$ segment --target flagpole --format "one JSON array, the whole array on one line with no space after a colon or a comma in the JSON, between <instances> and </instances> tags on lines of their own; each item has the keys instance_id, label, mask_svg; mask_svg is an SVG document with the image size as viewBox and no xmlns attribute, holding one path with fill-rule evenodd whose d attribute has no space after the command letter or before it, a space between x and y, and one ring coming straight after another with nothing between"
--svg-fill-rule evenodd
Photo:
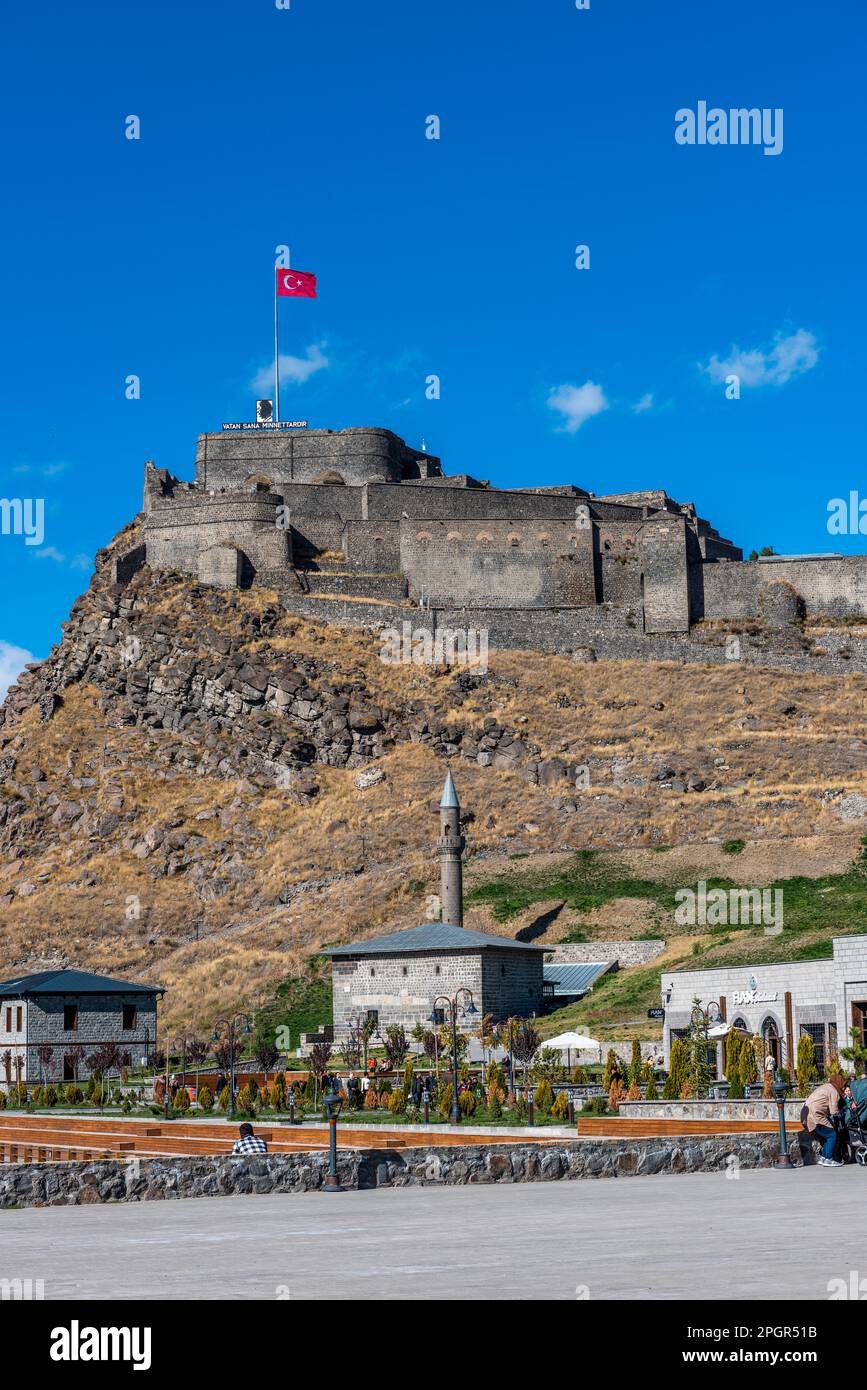
<instances>
[{"instance_id":1,"label":"flagpole","mask_svg":"<svg viewBox=\"0 0 867 1390\"><path fill-rule=\"evenodd\" d=\"M279 422L279 412L280 408L279 397L279 349L278 326L278 305L277 282L277 265L274 269L274 365L275 387L275 420Z\"/></svg>"}]
</instances>

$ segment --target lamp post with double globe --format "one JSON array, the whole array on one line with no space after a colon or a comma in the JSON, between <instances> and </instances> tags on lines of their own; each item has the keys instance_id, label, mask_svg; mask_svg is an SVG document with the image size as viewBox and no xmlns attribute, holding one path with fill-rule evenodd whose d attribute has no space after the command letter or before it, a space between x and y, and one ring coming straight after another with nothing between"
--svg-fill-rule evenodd
<instances>
[{"instance_id":1,"label":"lamp post with double globe","mask_svg":"<svg viewBox=\"0 0 867 1390\"><path fill-rule=\"evenodd\" d=\"M448 1006L452 1040L452 1055L453 1093L450 1119L456 1126L460 1121L460 1111L458 1101L458 1084L457 1020L459 1004L462 996L466 996L468 1001L461 1010L462 1016L471 1016L479 1013L474 1004L472 991L467 987L460 987L453 997L439 996L434 999L432 1011L429 1021L434 1025L442 1021L437 1016L439 1004L444 1003Z\"/></svg>"},{"instance_id":2,"label":"lamp post with double globe","mask_svg":"<svg viewBox=\"0 0 867 1390\"><path fill-rule=\"evenodd\" d=\"M215 1023L212 1038L213 1043L219 1043L222 1039L221 1029L226 1030L229 1055L230 1078L229 1111L229 1118L235 1118L235 1083L236 1025L237 1021L243 1021L242 1035L249 1036L253 1031L247 1014L240 1012L232 1015L229 1019L218 1019Z\"/></svg>"}]
</instances>

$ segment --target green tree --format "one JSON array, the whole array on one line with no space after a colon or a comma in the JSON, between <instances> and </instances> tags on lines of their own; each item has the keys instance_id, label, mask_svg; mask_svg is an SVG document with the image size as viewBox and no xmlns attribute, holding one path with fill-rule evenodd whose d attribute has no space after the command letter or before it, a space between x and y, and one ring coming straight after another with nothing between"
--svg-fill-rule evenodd
<instances>
[{"instance_id":1,"label":"green tree","mask_svg":"<svg viewBox=\"0 0 867 1390\"><path fill-rule=\"evenodd\" d=\"M740 1050L738 1070L741 1079L745 1085L754 1085L758 1077L758 1071L755 1053L750 1038L745 1035Z\"/></svg>"},{"instance_id":2,"label":"green tree","mask_svg":"<svg viewBox=\"0 0 867 1390\"><path fill-rule=\"evenodd\" d=\"M815 1047L812 1038L806 1033L799 1037L797 1048L795 1069L800 1094L805 1096L818 1080L818 1069L816 1063Z\"/></svg>"},{"instance_id":3,"label":"green tree","mask_svg":"<svg viewBox=\"0 0 867 1390\"><path fill-rule=\"evenodd\" d=\"M632 1047L629 1082L637 1084L641 1081L642 1065L640 1040L633 1038Z\"/></svg>"},{"instance_id":4,"label":"green tree","mask_svg":"<svg viewBox=\"0 0 867 1390\"><path fill-rule=\"evenodd\" d=\"M603 1074L602 1084L605 1089L609 1090L615 1075L620 1075L622 1070L620 1061L616 1053L613 1048L609 1048L606 1058L605 1066Z\"/></svg>"},{"instance_id":5,"label":"green tree","mask_svg":"<svg viewBox=\"0 0 867 1390\"><path fill-rule=\"evenodd\" d=\"M863 1043L860 1029L853 1027L850 1031L851 1045L840 1050L839 1057L853 1064L853 1071L860 1076L867 1068L867 1047ZM798 1055L800 1059L800 1043L803 1039L799 1041Z\"/></svg>"},{"instance_id":6,"label":"green tree","mask_svg":"<svg viewBox=\"0 0 867 1390\"><path fill-rule=\"evenodd\" d=\"M689 1051L682 1038L675 1038L671 1045L668 1074L662 1093L662 1099L679 1099L684 1082L689 1079Z\"/></svg>"}]
</instances>

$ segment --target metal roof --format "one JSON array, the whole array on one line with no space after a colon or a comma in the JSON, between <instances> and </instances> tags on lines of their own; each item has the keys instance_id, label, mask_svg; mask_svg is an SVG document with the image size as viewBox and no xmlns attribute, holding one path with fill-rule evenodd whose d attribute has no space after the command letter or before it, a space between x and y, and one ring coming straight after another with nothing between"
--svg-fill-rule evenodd
<instances>
[{"instance_id":1,"label":"metal roof","mask_svg":"<svg viewBox=\"0 0 867 1390\"><path fill-rule=\"evenodd\" d=\"M440 803L440 809L459 809L459 804L455 786L451 771L449 770L446 776L444 787Z\"/></svg>"},{"instance_id":2,"label":"metal roof","mask_svg":"<svg viewBox=\"0 0 867 1390\"><path fill-rule=\"evenodd\" d=\"M467 951L485 949L515 949L525 951L544 952L547 948L446 923L432 922L409 929L335 948L327 948L320 953L332 957L343 957L363 955L389 955L457 950Z\"/></svg>"},{"instance_id":3,"label":"metal roof","mask_svg":"<svg viewBox=\"0 0 867 1390\"><path fill-rule=\"evenodd\" d=\"M610 970L612 962L610 960L601 962L575 963L546 963L543 967L543 982L549 984L553 984L555 997L559 995L580 995L586 993L600 976Z\"/></svg>"},{"instance_id":4,"label":"metal roof","mask_svg":"<svg viewBox=\"0 0 867 1390\"><path fill-rule=\"evenodd\" d=\"M88 994L127 994L134 993L155 995L165 993L164 987L153 987L115 979L82 971L68 970L39 972L0 982L0 997L18 997L23 995Z\"/></svg>"}]
</instances>

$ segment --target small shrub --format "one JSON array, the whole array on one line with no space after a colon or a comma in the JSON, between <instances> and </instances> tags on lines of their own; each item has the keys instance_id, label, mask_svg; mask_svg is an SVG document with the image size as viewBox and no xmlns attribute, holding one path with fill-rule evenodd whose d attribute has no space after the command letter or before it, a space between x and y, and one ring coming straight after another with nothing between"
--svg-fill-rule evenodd
<instances>
[{"instance_id":1,"label":"small shrub","mask_svg":"<svg viewBox=\"0 0 867 1390\"><path fill-rule=\"evenodd\" d=\"M76 1083L72 1082L67 1084L64 1093L66 1103L70 1105L76 1105L82 1103L82 1093L80 1088Z\"/></svg>"},{"instance_id":2,"label":"small shrub","mask_svg":"<svg viewBox=\"0 0 867 1390\"><path fill-rule=\"evenodd\" d=\"M685 1078L680 1089L679 1099L686 1100L692 1099L692 1084L689 1078Z\"/></svg>"},{"instance_id":3,"label":"small shrub","mask_svg":"<svg viewBox=\"0 0 867 1390\"><path fill-rule=\"evenodd\" d=\"M629 1101L640 1101L642 1098L641 1090L637 1081L633 1079L626 1094L626 1099Z\"/></svg>"},{"instance_id":4,"label":"small shrub","mask_svg":"<svg viewBox=\"0 0 867 1390\"><path fill-rule=\"evenodd\" d=\"M569 1097L567 1092L563 1091L559 1091L554 1100L551 1110L552 1115L559 1120L564 1121L568 1120L569 1106Z\"/></svg>"},{"instance_id":5,"label":"small shrub","mask_svg":"<svg viewBox=\"0 0 867 1390\"><path fill-rule=\"evenodd\" d=\"M26 1085L11 1085L8 1094L8 1104L10 1108L20 1108L26 1106L28 1097Z\"/></svg>"},{"instance_id":6,"label":"small shrub","mask_svg":"<svg viewBox=\"0 0 867 1390\"><path fill-rule=\"evenodd\" d=\"M391 1093L388 1100L388 1108L391 1113L396 1114L405 1114L407 1101L406 1093L401 1087L397 1087Z\"/></svg>"},{"instance_id":7,"label":"small shrub","mask_svg":"<svg viewBox=\"0 0 867 1390\"><path fill-rule=\"evenodd\" d=\"M6 1109L7 1101L6 1093L0 1090L0 1110Z\"/></svg>"},{"instance_id":8,"label":"small shrub","mask_svg":"<svg viewBox=\"0 0 867 1390\"><path fill-rule=\"evenodd\" d=\"M127 1115L134 1109L134 1103L130 1095L124 1095L121 1107L122 1112Z\"/></svg>"},{"instance_id":9,"label":"small shrub","mask_svg":"<svg viewBox=\"0 0 867 1390\"><path fill-rule=\"evenodd\" d=\"M206 1112L210 1112L213 1108L214 1104L214 1097L210 1088L206 1084L198 1090L198 1104L200 1109Z\"/></svg>"},{"instance_id":10,"label":"small shrub","mask_svg":"<svg viewBox=\"0 0 867 1390\"><path fill-rule=\"evenodd\" d=\"M526 1100L521 1096L516 1099L514 1106L514 1112L516 1121L520 1124L526 1123L528 1116L528 1110Z\"/></svg>"},{"instance_id":11,"label":"small shrub","mask_svg":"<svg viewBox=\"0 0 867 1390\"><path fill-rule=\"evenodd\" d=\"M43 1089L42 1102L46 1107L52 1107L56 1105L58 1101L58 1094L57 1089L53 1084L49 1084Z\"/></svg>"},{"instance_id":12,"label":"small shrub","mask_svg":"<svg viewBox=\"0 0 867 1390\"><path fill-rule=\"evenodd\" d=\"M458 1104L461 1115L467 1117L472 1115L475 1111L477 1107L477 1102L475 1094L471 1091L464 1091L459 1093L458 1100Z\"/></svg>"},{"instance_id":13,"label":"small shrub","mask_svg":"<svg viewBox=\"0 0 867 1390\"><path fill-rule=\"evenodd\" d=\"M535 1108L545 1113L549 1113L554 1103L554 1092L550 1081L546 1077L540 1081L535 1090L533 1098Z\"/></svg>"},{"instance_id":14,"label":"small shrub","mask_svg":"<svg viewBox=\"0 0 867 1390\"><path fill-rule=\"evenodd\" d=\"M33 1105L38 1106L43 1103L43 1089L41 1085L38 1084L33 1087L30 1098Z\"/></svg>"},{"instance_id":15,"label":"small shrub","mask_svg":"<svg viewBox=\"0 0 867 1390\"><path fill-rule=\"evenodd\" d=\"M572 1068L571 1080L576 1084L585 1085L587 1084L587 1074L585 1068L579 1064Z\"/></svg>"},{"instance_id":16,"label":"small shrub","mask_svg":"<svg viewBox=\"0 0 867 1390\"><path fill-rule=\"evenodd\" d=\"M365 1092L364 1107L365 1110L375 1110L378 1106L378 1097L376 1092L372 1086Z\"/></svg>"},{"instance_id":17,"label":"small shrub","mask_svg":"<svg viewBox=\"0 0 867 1390\"><path fill-rule=\"evenodd\" d=\"M221 1110L228 1111L230 1100L230 1089L228 1084L225 1084L221 1091L218 1100L218 1105Z\"/></svg>"},{"instance_id":18,"label":"small shrub","mask_svg":"<svg viewBox=\"0 0 867 1390\"><path fill-rule=\"evenodd\" d=\"M257 1097L256 1093L249 1084L245 1084L238 1092L236 1098L236 1106L239 1111L244 1114L255 1115L256 1111Z\"/></svg>"},{"instance_id":19,"label":"small shrub","mask_svg":"<svg viewBox=\"0 0 867 1390\"><path fill-rule=\"evenodd\" d=\"M503 1108L500 1096L500 1092L493 1088L489 1088L487 1107L490 1117L495 1120L500 1118L503 1112Z\"/></svg>"},{"instance_id":20,"label":"small shrub","mask_svg":"<svg viewBox=\"0 0 867 1390\"><path fill-rule=\"evenodd\" d=\"M625 1097L625 1089L622 1083L615 1077L610 1087L608 1099L608 1108L611 1113L617 1114L619 1110L619 1104Z\"/></svg>"},{"instance_id":21,"label":"small shrub","mask_svg":"<svg viewBox=\"0 0 867 1390\"><path fill-rule=\"evenodd\" d=\"M651 1069L651 1073L647 1084L645 1094L645 1099L649 1101L658 1099L658 1090L655 1077Z\"/></svg>"},{"instance_id":22,"label":"small shrub","mask_svg":"<svg viewBox=\"0 0 867 1390\"><path fill-rule=\"evenodd\" d=\"M453 1096L453 1086L449 1083L444 1083L439 1088L437 1093L436 1106L438 1112L445 1120L450 1118Z\"/></svg>"},{"instance_id":23,"label":"small shrub","mask_svg":"<svg viewBox=\"0 0 867 1390\"><path fill-rule=\"evenodd\" d=\"M188 1111L190 1107L190 1101L189 1094L186 1087L180 1086L177 1090L173 1100L173 1105L176 1110L182 1113Z\"/></svg>"},{"instance_id":24,"label":"small shrub","mask_svg":"<svg viewBox=\"0 0 867 1390\"><path fill-rule=\"evenodd\" d=\"M608 1110L608 1099L604 1096L595 1096L587 1099L584 1103L580 1114L588 1116L603 1116L607 1114Z\"/></svg>"}]
</instances>

